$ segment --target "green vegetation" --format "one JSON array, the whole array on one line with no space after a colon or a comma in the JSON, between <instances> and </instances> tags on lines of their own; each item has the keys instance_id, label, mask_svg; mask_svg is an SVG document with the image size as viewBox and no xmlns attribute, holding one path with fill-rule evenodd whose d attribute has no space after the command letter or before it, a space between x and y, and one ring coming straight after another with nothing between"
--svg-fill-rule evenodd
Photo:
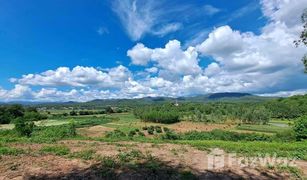
<instances>
[{"instance_id":1,"label":"green vegetation","mask_svg":"<svg viewBox=\"0 0 307 180\"><path fill-rule=\"evenodd\" d=\"M95 151L91 149L86 149L88 150L84 150L77 152L75 152L71 154L70 155L69 157L73 158L77 158L85 160L89 160L93 159L96 152Z\"/></svg>"},{"instance_id":2,"label":"green vegetation","mask_svg":"<svg viewBox=\"0 0 307 180\"><path fill-rule=\"evenodd\" d=\"M31 135L34 130L35 125L34 124L32 121L28 122L26 122L24 118L23 118L20 117L15 119L15 129L17 133L21 136L29 136L27 137L31 136Z\"/></svg>"},{"instance_id":3,"label":"green vegetation","mask_svg":"<svg viewBox=\"0 0 307 180\"><path fill-rule=\"evenodd\" d=\"M0 146L0 156L3 155L12 155L16 156L20 154L24 154L26 152L22 149L14 148L10 147Z\"/></svg>"},{"instance_id":4,"label":"green vegetation","mask_svg":"<svg viewBox=\"0 0 307 180\"><path fill-rule=\"evenodd\" d=\"M134 110L134 112L135 116L145 121L158 123L162 123L169 124L179 122L179 117L178 112L174 109L166 109L165 107L161 106L156 106L154 107L150 107L138 108Z\"/></svg>"},{"instance_id":5,"label":"green vegetation","mask_svg":"<svg viewBox=\"0 0 307 180\"><path fill-rule=\"evenodd\" d=\"M295 158L305 160L307 160L307 142L291 142L287 143L283 142L268 142L254 141L250 142L244 141L234 142L230 141L210 140L195 140L191 141L187 140L181 140L179 141L175 141L175 143L186 144L191 145L200 149L204 150L208 150L211 148L220 148L228 152L233 152L238 153L249 156L254 156L270 154L271 155L275 155L278 157L284 157Z\"/></svg>"},{"instance_id":6,"label":"green vegetation","mask_svg":"<svg viewBox=\"0 0 307 180\"><path fill-rule=\"evenodd\" d=\"M286 130L287 130L291 129L287 127L281 127L270 125L256 125L246 124L242 124L244 125L240 125L236 127L236 129L243 130L254 131L258 132L271 133L277 133L282 132Z\"/></svg>"},{"instance_id":7,"label":"green vegetation","mask_svg":"<svg viewBox=\"0 0 307 180\"><path fill-rule=\"evenodd\" d=\"M40 150L41 153L50 154L52 154L60 156L68 155L70 153L70 149L68 147L61 145L62 146L56 145L58 146L43 146Z\"/></svg>"},{"instance_id":8,"label":"green vegetation","mask_svg":"<svg viewBox=\"0 0 307 180\"><path fill-rule=\"evenodd\" d=\"M303 117L302 117L298 119L295 123L294 128L296 139L299 141L307 139L307 116Z\"/></svg>"},{"instance_id":9,"label":"green vegetation","mask_svg":"<svg viewBox=\"0 0 307 180\"><path fill-rule=\"evenodd\" d=\"M44 119L47 119L47 116L40 114L36 109L31 107L25 108L23 106L19 105L10 105L8 106L0 106L0 124L7 124L12 123L15 119L20 118L24 119L26 121L36 121Z\"/></svg>"},{"instance_id":10,"label":"green vegetation","mask_svg":"<svg viewBox=\"0 0 307 180\"><path fill-rule=\"evenodd\" d=\"M148 154L144 155L139 151L133 149L133 142L154 143L157 147L159 143L169 143L190 145L202 150L209 151L213 148L220 148L228 152L234 152L240 155L254 156L270 154L279 157L286 157L307 160L306 121L306 95L255 102L243 101L213 101L204 103L194 102L186 102L175 105L171 103L158 103L150 105L118 107L106 106L98 108L90 107L79 109L75 107L61 107L57 104L56 109L48 109L41 108L38 112L28 107L12 106L3 106L0 116L10 114L11 118L10 122L10 129L0 129L0 155L13 155L26 154L31 151L10 147L15 144L42 143L42 147L32 155L48 154L86 160L101 161L103 177L109 177L116 169L127 168L134 169L143 168L150 172L160 171L163 164ZM101 157L100 153L96 152L95 145L101 141L111 143L125 141L132 142L116 147L120 153L115 157ZM75 147L66 146L59 140L72 141L78 141L84 149L71 149ZM37 121L39 114L47 115L49 119ZM190 177L191 173L182 171L182 177ZM293 173L297 173L295 169L285 168ZM174 148L173 153L178 155L178 150ZM126 113L116 113L122 111ZM78 140L88 140L83 142Z\"/></svg>"}]
</instances>

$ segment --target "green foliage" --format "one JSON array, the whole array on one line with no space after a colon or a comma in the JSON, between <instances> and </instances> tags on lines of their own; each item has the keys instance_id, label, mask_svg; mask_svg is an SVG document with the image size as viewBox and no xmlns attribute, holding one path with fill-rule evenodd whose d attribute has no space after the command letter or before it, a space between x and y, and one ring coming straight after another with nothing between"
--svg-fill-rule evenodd
<instances>
[{"instance_id":1,"label":"green foliage","mask_svg":"<svg viewBox=\"0 0 307 180\"><path fill-rule=\"evenodd\" d=\"M162 133L162 128L159 126L155 126L155 131L158 133Z\"/></svg>"},{"instance_id":2,"label":"green foliage","mask_svg":"<svg viewBox=\"0 0 307 180\"><path fill-rule=\"evenodd\" d=\"M36 121L40 120L45 119L48 117L45 115L40 114L35 108L30 107L25 109L23 106L19 105L10 105L8 106L0 106L0 124L7 124L12 122L17 118L22 118L26 120L27 121Z\"/></svg>"},{"instance_id":3,"label":"green foliage","mask_svg":"<svg viewBox=\"0 0 307 180\"><path fill-rule=\"evenodd\" d=\"M197 140L191 141L187 140L181 141L181 140L176 143L191 145L200 149L207 150L211 148L220 148L228 152L234 152L239 153L245 155L252 156L267 155L265 154L275 155L275 153L277 157L284 157L295 158L305 160L307 160L307 144L304 142L293 142L289 143L283 142L274 142L252 141L241 141L237 142L216 140L215 141L209 140Z\"/></svg>"},{"instance_id":4,"label":"green foliage","mask_svg":"<svg viewBox=\"0 0 307 180\"><path fill-rule=\"evenodd\" d=\"M106 133L106 137L109 138L115 138L115 139L119 138L126 137L126 134L125 133L121 131L116 129L116 130L109 132Z\"/></svg>"},{"instance_id":5,"label":"green foliage","mask_svg":"<svg viewBox=\"0 0 307 180\"><path fill-rule=\"evenodd\" d=\"M67 134L70 136L76 136L77 135L76 130L76 124L74 120L70 120L69 122L67 132L68 130Z\"/></svg>"},{"instance_id":6,"label":"green foliage","mask_svg":"<svg viewBox=\"0 0 307 180\"><path fill-rule=\"evenodd\" d=\"M136 130L131 130L128 134L129 137L132 137L136 135Z\"/></svg>"},{"instance_id":7,"label":"green foliage","mask_svg":"<svg viewBox=\"0 0 307 180\"><path fill-rule=\"evenodd\" d=\"M164 135L163 133L162 137L161 135L162 139L167 140L177 140L181 138L179 134L178 134L173 131L169 130L170 131L166 131Z\"/></svg>"},{"instance_id":8,"label":"green foliage","mask_svg":"<svg viewBox=\"0 0 307 180\"><path fill-rule=\"evenodd\" d=\"M275 138L276 141L287 142L295 141L296 139L295 133L294 130L291 129L282 131L276 133Z\"/></svg>"},{"instance_id":9,"label":"green foliage","mask_svg":"<svg viewBox=\"0 0 307 180\"><path fill-rule=\"evenodd\" d=\"M95 151L91 149L86 149L88 150L84 150L77 152L75 152L70 155L71 158L77 158L85 160L89 160L93 159L96 152Z\"/></svg>"},{"instance_id":10,"label":"green foliage","mask_svg":"<svg viewBox=\"0 0 307 180\"><path fill-rule=\"evenodd\" d=\"M12 155L16 156L20 154L24 154L26 152L22 149L20 149L9 147L0 146L0 156L3 155Z\"/></svg>"},{"instance_id":11,"label":"green foliage","mask_svg":"<svg viewBox=\"0 0 307 180\"><path fill-rule=\"evenodd\" d=\"M70 153L70 149L67 147L62 145L58 145L56 146L43 146L40 150L41 153L50 154L61 156L68 155Z\"/></svg>"},{"instance_id":12,"label":"green foliage","mask_svg":"<svg viewBox=\"0 0 307 180\"><path fill-rule=\"evenodd\" d=\"M305 117L302 117L296 120L295 124L293 128L295 132L296 139L299 141L307 139L307 116L303 116Z\"/></svg>"},{"instance_id":13,"label":"green foliage","mask_svg":"<svg viewBox=\"0 0 307 180\"><path fill-rule=\"evenodd\" d=\"M31 137L32 139L32 141L39 142L51 142L59 140L65 138L69 138L74 137L76 136L76 132L75 128L73 124L64 124L66 125L50 126L40 126L36 127Z\"/></svg>"},{"instance_id":14,"label":"green foliage","mask_svg":"<svg viewBox=\"0 0 307 180\"><path fill-rule=\"evenodd\" d=\"M241 133L226 131L215 129L217 130L215 130L208 132L203 132L193 131L182 134L180 134L180 139L185 140L216 140L235 141L272 141L273 139L273 137L268 135L253 133Z\"/></svg>"},{"instance_id":15,"label":"green foliage","mask_svg":"<svg viewBox=\"0 0 307 180\"><path fill-rule=\"evenodd\" d=\"M149 106L147 107L140 107L134 110L134 115L139 118L145 121L169 124L179 122L179 115L176 109L172 108L170 107L172 106L167 107L161 106L152 106L154 107Z\"/></svg>"},{"instance_id":16,"label":"green foliage","mask_svg":"<svg viewBox=\"0 0 307 180\"><path fill-rule=\"evenodd\" d=\"M239 125L235 128L241 130L255 131L257 132L272 133L279 133L290 129L287 127L280 127L271 125L267 125L251 124L242 124L244 125Z\"/></svg>"},{"instance_id":17,"label":"green foliage","mask_svg":"<svg viewBox=\"0 0 307 180\"><path fill-rule=\"evenodd\" d=\"M148 134L153 135L154 134L154 130L155 130L154 126L149 126L147 129Z\"/></svg>"},{"instance_id":18,"label":"green foliage","mask_svg":"<svg viewBox=\"0 0 307 180\"><path fill-rule=\"evenodd\" d=\"M15 123L15 128L14 128L20 136L25 136L30 137L32 133L34 130L35 125L34 124L32 121L28 122L23 118L20 117L16 119L14 123Z\"/></svg>"}]
</instances>

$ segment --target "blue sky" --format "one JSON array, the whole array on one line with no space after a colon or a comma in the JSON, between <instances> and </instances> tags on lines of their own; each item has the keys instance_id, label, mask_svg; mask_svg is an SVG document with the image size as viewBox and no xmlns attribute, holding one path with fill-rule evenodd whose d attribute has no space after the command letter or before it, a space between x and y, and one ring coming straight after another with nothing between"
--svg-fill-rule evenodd
<instances>
[{"instance_id":1,"label":"blue sky","mask_svg":"<svg viewBox=\"0 0 307 180\"><path fill-rule=\"evenodd\" d=\"M296 93L304 93L307 88L306 82L307 78L303 74L299 58L307 51L302 47L294 48L292 42L298 36L301 25L299 18L300 13L307 4L302 0L296 0L289 4L287 0L275 2L267 0L237 0L233 2L226 0L217 1L211 0L185 1L181 0L174 1L132 0L94 0L90 1L80 0L2 0L0 4L0 100L5 101L17 100L44 101L59 101L64 95L69 100L84 101L99 98L132 98L148 96L184 96L216 92L231 91L248 92L269 95L273 94L290 95ZM261 78L256 82L255 77Z\"/></svg>"}]
</instances>

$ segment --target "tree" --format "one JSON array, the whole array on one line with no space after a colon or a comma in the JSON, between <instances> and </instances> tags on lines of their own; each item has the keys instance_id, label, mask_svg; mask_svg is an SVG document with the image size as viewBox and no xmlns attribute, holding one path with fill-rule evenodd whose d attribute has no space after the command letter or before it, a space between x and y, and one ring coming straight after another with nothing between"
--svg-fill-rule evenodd
<instances>
[{"instance_id":1,"label":"tree","mask_svg":"<svg viewBox=\"0 0 307 180\"><path fill-rule=\"evenodd\" d=\"M307 116L303 116L305 117L302 117L296 120L295 124L293 129L294 129L296 137L296 138L298 141L302 140L307 139Z\"/></svg>"},{"instance_id":2,"label":"tree","mask_svg":"<svg viewBox=\"0 0 307 180\"><path fill-rule=\"evenodd\" d=\"M26 121L24 118L20 117L18 118L16 118L15 123L15 129L19 135L23 136L27 136L27 137L31 136L31 135L34 130L35 124L31 121Z\"/></svg>"},{"instance_id":3,"label":"tree","mask_svg":"<svg viewBox=\"0 0 307 180\"><path fill-rule=\"evenodd\" d=\"M304 25L303 26L303 30L300 35L300 39L295 41L294 42L296 46L300 46L298 45L302 44L306 46L307 46L307 9L305 9L301 17L302 21ZM305 69L305 73L307 73L307 54L305 54L302 59L302 61L304 65Z\"/></svg>"}]
</instances>

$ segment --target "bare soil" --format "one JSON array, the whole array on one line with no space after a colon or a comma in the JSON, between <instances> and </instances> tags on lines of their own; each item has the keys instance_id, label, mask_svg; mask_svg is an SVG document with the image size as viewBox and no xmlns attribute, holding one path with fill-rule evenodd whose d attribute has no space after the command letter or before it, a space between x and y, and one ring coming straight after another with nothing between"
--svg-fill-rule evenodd
<instances>
[{"instance_id":1,"label":"bare soil","mask_svg":"<svg viewBox=\"0 0 307 180\"><path fill-rule=\"evenodd\" d=\"M83 136L94 137L99 137L103 136L106 132L112 131L115 129L113 128L107 127L100 125L96 125L98 126L93 126L84 128L80 128L78 129L78 133Z\"/></svg>"},{"instance_id":2,"label":"bare soil","mask_svg":"<svg viewBox=\"0 0 307 180\"><path fill-rule=\"evenodd\" d=\"M233 125L221 124L209 124L193 122L183 121L178 123L170 125L168 127L178 132L182 132L197 131L211 131L215 129L229 129L233 127Z\"/></svg>"},{"instance_id":3,"label":"bare soil","mask_svg":"<svg viewBox=\"0 0 307 180\"><path fill-rule=\"evenodd\" d=\"M208 166L208 152L199 150L188 145L168 144L136 143L138 142L123 142L111 143L92 141L67 140L56 143L69 147L72 152L78 152L84 150L90 149L95 151L95 155L102 157L114 157L120 153L136 150L142 152L142 154L150 155L158 159L166 168L160 172L153 172L147 169L134 169L126 168L116 171L115 179L143 179L147 178L156 179L178 179L178 176L169 176L168 172L171 170L174 172L188 171L192 173L199 179L296 179L291 174L268 168L259 166L253 167L242 167L236 164L228 165L222 168L210 169ZM72 158L65 156L58 156L47 154L41 154L37 151L45 144L11 144L12 147L21 147L28 150L29 154L25 154L17 156L2 156L0 167L0 179L89 179L100 179L98 166L99 162L97 159L87 160ZM307 161L297 161L297 165L303 170L306 170Z\"/></svg>"}]
</instances>

